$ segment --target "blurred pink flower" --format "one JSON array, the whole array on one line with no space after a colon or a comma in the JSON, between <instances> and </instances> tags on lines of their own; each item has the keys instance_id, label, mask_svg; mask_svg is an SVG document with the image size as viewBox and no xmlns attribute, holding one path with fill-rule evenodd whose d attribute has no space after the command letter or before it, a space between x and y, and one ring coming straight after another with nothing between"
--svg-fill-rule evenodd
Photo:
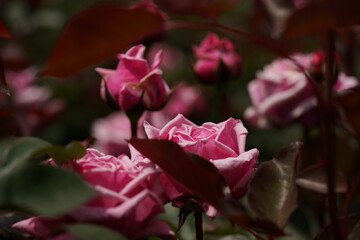
<instances>
[{"instance_id":1,"label":"blurred pink flower","mask_svg":"<svg viewBox=\"0 0 360 240\"><path fill-rule=\"evenodd\" d=\"M101 90L103 98L109 102L119 107L124 111L128 111L134 108L139 108L143 110L155 110L160 108L164 105L170 91L168 86L161 77L162 71L158 68L161 60L162 51L159 51L153 61L151 67L149 66L147 61L143 58L145 46L141 45L137 45L128 50L125 54L119 54L118 57L120 61L116 70L112 70L100 68L95 69L103 78Z\"/></svg>"},{"instance_id":2,"label":"blurred pink flower","mask_svg":"<svg viewBox=\"0 0 360 240\"><path fill-rule=\"evenodd\" d=\"M299 67L292 61L288 59L278 59L265 67L263 71L258 72L255 79L248 84L248 89L253 106L248 107L244 114L246 120L253 125L262 128L266 128L275 125L282 125L294 122L299 122L306 125L310 125L314 124L317 118L316 113L316 108L317 102L311 84ZM318 71L318 65L315 66L316 69L312 69L314 61L318 62L318 55L312 54L295 54L292 57L300 66L311 73L312 70ZM357 86L359 82L353 77L347 76L343 73L340 73L337 81L334 86L334 91L342 91Z\"/></svg>"},{"instance_id":3,"label":"blurred pink flower","mask_svg":"<svg viewBox=\"0 0 360 240\"><path fill-rule=\"evenodd\" d=\"M151 62L154 61L157 52L158 52L163 49L163 56L162 60L160 64L161 69L168 70L168 71L175 70L179 67L184 60L184 55L181 50L164 42L158 42L153 44L152 44L150 49L149 50L148 54L148 58Z\"/></svg>"},{"instance_id":4,"label":"blurred pink flower","mask_svg":"<svg viewBox=\"0 0 360 240\"><path fill-rule=\"evenodd\" d=\"M223 122L217 124L209 122L205 123L201 126L196 125L180 114L160 129L153 126L146 122L144 125L146 133L149 139L164 139L171 140L179 144L185 151L194 153L208 160L215 165L224 176L234 198L240 198L245 194L248 182L251 178L255 170L259 153L257 149L245 150L246 137L248 133L240 120L236 120L231 118ZM170 180L164 175L162 181L165 193L163 197L166 202L173 202L174 205L181 206L191 199L191 194L177 183ZM210 206L206 207L208 216L213 216L217 212Z\"/></svg>"},{"instance_id":5,"label":"blurred pink flower","mask_svg":"<svg viewBox=\"0 0 360 240\"><path fill-rule=\"evenodd\" d=\"M231 41L227 39L220 39L216 34L210 33L205 38L201 43L200 46L194 46L193 49L196 60L194 70L196 74L203 82L208 83L221 82L240 75L242 70L242 60L240 56L236 51L235 47Z\"/></svg>"},{"instance_id":6,"label":"blurred pink flower","mask_svg":"<svg viewBox=\"0 0 360 240\"><path fill-rule=\"evenodd\" d=\"M52 99L52 94L49 88L35 85L35 77L36 71L33 67L19 71L6 71L5 75L11 95L10 97L4 95L0 95L0 108L9 108L12 110L15 120L21 129L22 135L30 135L40 128L44 126L55 118L64 108L64 102L60 99Z\"/></svg>"},{"instance_id":7,"label":"blurred pink flower","mask_svg":"<svg viewBox=\"0 0 360 240\"><path fill-rule=\"evenodd\" d=\"M144 119L153 125L160 128L162 127L179 113L188 116L195 114L203 114L206 110L206 102L199 89L195 87L183 84L175 89L169 101L163 109L159 111L146 111L140 119L138 123L138 129L137 136L141 138L145 136L143 128ZM99 150L112 155L129 154L129 149L126 140L131 138L130 121L124 112L117 112L106 117L95 121L92 126L92 136L96 138L95 146L93 147Z\"/></svg>"},{"instance_id":8,"label":"blurred pink flower","mask_svg":"<svg viewBox=\"0 0 360 240\"><path fill-rule=\"evenodd\" d=\"M70 169L76 172L97 191L98 195L88 203L61 217L56 218L34 217L16 223L13 227L27 232L36 237L43 237L47 238L52 237L54 231L63 225L80 222L98 224L112 229L132 239L139 239L149 236L173 236L174 234L167 224L158 220L153 220L154 217L163 211L163 205L157 195L151 189L148 183L149 178L157 173L152 164L146 165L139 167L125 155L117 157L106 155L94 149L88 149L86 155L81 159L65 164L65 167Z\"/></svg>"}]
</instances>

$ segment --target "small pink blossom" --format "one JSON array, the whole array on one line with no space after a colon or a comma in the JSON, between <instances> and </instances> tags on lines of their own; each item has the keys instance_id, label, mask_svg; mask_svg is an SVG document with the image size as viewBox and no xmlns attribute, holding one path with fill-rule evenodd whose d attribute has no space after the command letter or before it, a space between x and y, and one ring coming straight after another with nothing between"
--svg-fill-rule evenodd
<instances>
[{"instance_id":1,"label":"small pink blossom","mask_svg":"<svg viewBox=\"0 0 360 240\"><path fill-rule=\"evenodd\" d=\"M240 198L245 194L248 182L251 178L255 170L259 153L257 149L245 150L246 137L248 133L240 120L236 120L231 118L226 121L217 124L208 122L198 126L179 114L178 116L173 119L160 129L153 126L146 122L144 126L147 135L149 139L164 139L171 140L177 143L187 152L195 153L208 160L215 165L224 176L234 198ZM179 206L183 205L182 199L191 194L177 183L168 179L164 173L162 181L165 193L163 197L167 202L173 202L174 205ZM207 214L212 217L215 213L214 208L207 206Z\"/></svg>"},{"instance_id":2,"label":"small pink blossom","mask_svg":"<svg viewBox=\"0 0 360 240\"><path fill-rule=\"evenodd\" d=\"M117 67L117 69L113 70L98 68L95 70L103 77L101 94L104 99L120 107L122 110L127 111L136 107L145 110L155 110L160 108L164 105L170 91L168 86L161 77L162 72L158 67L160 63L162 52L159 51L153 61L151 67L143 57L145 49L145 46L141 45L137 45L128 50L125 54L119 54L118 57L120 61Z\"/></svg>"},{"instance_id":3,"label":"small pink blossom","mask_svg":"<svg viewBox=\"0 0 360 240\"><path fill-rule=\"evenodd\" d=\"M14 225L15 228L25 231L37 237L51 238L55 230L65 224L81 222L97 224L110 228L132 239L138 239L148 236L173 236L171 229L164 223L158 220L153 220L154 217L163 211L163 206L157 194L152 191L149 185L149 180L156 172L152 165L147 165L143 164L141 168L137 165L125 155L117 157L106 155L94 149L88 149L86 155L82 158L73 162L68 163L63 166L76 172L97 191L98 195L88 203L61 217L56 218L34 217L19 222Z\"/></svg>"},{"instance_id":4,"label":"small pink blossom","mask_svg":"<svg viewBox=\"0 0 360 240\"><path fill-rule=\"evenodd\" d=\"M263 71L258 72L255 79L248 84L248 89L253 106L248 107L244 114L246 120L251 124L258 127L265 128L275 125L283 125L292 122L299 122L303 124L310 125L314 124L317 118L316 113L316 109L317 101L311 84L299 66L289 59L278 59L265 67ZM318 74L320 70L320 59L318 54L295 54L292 57L300 66L311 73ZM334 91L342 91L357 86L359 82L353 77L347 76L343 73L340 73L337 81L334 86Z\"/></svg>"},{"instance_id":5,"label":"small pink blossom","mask_svg":"<svg viewBox=\"0 0 360 240\"><path fill-rule=\"evenodd\" d=\"M240 56L236 51L235 47L231 41L227 39L220 39L216 34L210 33L205 38L201 43L200 46L195 46L193 49L196 60L194 68L195 73L200 79L206 83L212 83L222 81L239 76L242 70L242 60Z\"/></svg>"}]
</instances>

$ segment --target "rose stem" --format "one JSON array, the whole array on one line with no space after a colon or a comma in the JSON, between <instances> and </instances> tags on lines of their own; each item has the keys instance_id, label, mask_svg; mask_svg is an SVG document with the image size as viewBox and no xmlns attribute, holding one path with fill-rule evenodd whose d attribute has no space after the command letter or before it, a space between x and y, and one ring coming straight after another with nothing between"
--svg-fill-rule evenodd
<instances>
[{"instance_id":1,"label":"rose stem","mask_svg":"<svg viewBox=\"0 0 360 240\"><path fill-rule=\"evenodd\" d=\"M343 213L344 219L342 227L343 235L343 236L347 236L348 226L348 219L350 212L351 206L354 198L360 185L360 171L359 171L356 176L354 180L352 182L351 186L348 191L345 202L344 207Z\"/></svg>"},{"instance_id":2,"label":"rose stem","mask_svg":"<svg viewBox=\"0 0 360 240\"><path fill-rule=\"evenodd\" d=\"M335 171L334 167L335 163L335 147L334 141L335 135L333 131L332 120L332 90L334 79L334 68L335 64L334 60L335 46L335 32L331 30L326 33L326 43L325 47L326 55L326 65L325 78L324 101L320 106L321 117L320 122L322 135L323 151L323 158L324 156L328 191L327 195L328 205L328 212L330 216L331 226L332 231L333 229L334 239L337 240L342 240L338 218L338 213L335 190L334 191L335 183L334 177L335 175Z\"/></svg>"},{"instance_id":3,"label":"rose stem","mask_svg":"<svg viewBox=\"0 0 360 240\"><path fill-rule=\"evenodd\" d=\"M133 112L126 112L126 114L129 120L130 120L131 130L131 136L132 138L136 138L137 136L137 130L138 122L142 114L143 113Z\"/></svg>"},{"instance_id":4,"label":"rose stem","mask_svg":"<svg viewBox=\"0 0 360 240\"><path fill-rule=\"evenodd\" d=\"M196 210L194 211L195 221L195 226L196 236L196 240L203 240L203 231L202 227L203 229L202 218L202 211Z\"/></svg>"}]
</instances>

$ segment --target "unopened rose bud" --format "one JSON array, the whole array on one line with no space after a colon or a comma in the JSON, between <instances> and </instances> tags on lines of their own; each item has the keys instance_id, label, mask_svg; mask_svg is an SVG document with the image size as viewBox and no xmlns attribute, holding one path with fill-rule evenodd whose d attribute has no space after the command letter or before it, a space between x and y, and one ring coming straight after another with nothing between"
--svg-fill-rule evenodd
<instances>
[{"instance_id":1,"label":"unopened rose bud","mask_svg":"<svg viewBox=\"0 0 360 240\"><path fill-rule=\"evenodd\" d=\"M236 77L240 75L242 71L242 60L239 54L235 51L235 47L232 42L227 39L221 39L215 34L211 33L206 36L206 38L201 42L200 46L195 46L193 49L196 61L194 68L195 73L203 82L208 83L212 83L225 81Z\"/></svg>"},{"instance_id":2,"label":"unopened rose bud","mask_svg":"<svg viewBox=\"0 0 360 240\"><path fill-rule=\"evenodd\" d=\"M98 68L96 70L103 78L101 93L102 97L113 106L119 107L125 111L130 111L136 108L138 110L155 110L161 108L165 103L170 91L168 86L161 77L162 72L158 67L161 60L161 52L158 52L153 62L151 68L143 55L146 47L142 45L138 45L127 51L126 54L120 54L118 57L120 61L117 67L117 69L113 70Z\"/></svg>"}]
</instances>

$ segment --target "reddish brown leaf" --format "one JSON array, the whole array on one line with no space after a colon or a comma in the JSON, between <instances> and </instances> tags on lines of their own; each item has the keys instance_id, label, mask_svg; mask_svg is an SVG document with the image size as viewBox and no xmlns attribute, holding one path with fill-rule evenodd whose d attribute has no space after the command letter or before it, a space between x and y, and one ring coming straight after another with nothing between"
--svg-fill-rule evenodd
<instances>
[{"instance_id":1,"label":"reddish brown leaf","mask_svg":"<svg viewBox=\"0 0 360 240\"><path fill-rule=\"evenodd\" d=\"M211 204L218 209L220 209L220 203L222 198L224 198L224 190L226 186L225 180L214 165L208 161L196 155L187 155L177 143L166 140L153 140L132 138L129 143L145 156L162 168L168 174L203 200Z\"/></svg>"},{"instance_id":2,"label":"reddish brown leaf","mask_svg":"<svg viewBox=\"0 0 360 240\"><path fill-rule=\"evenodd\" d=\"M312 166L303 170L304 171L300 172L296 179L296 181L297 185L305 189L311 190L316 192L318 193L325 194L328 192L326 173L324 166L320 166L316 165L318 166ZM335 179L335 192L340 193L345 193L347 190L347 181L344 175L340 172L336 172Z\"/></svg>"},{"instance_id":3,"label":"reddish brown leaf","mask_svg":"<svg viewBox=\"0 0 360 240\"><path fill-rule=\"evenodd\" d=\"M11 36L7 28L4 24L4 23L0 21L0 37L5 38L11 38Z\"/></svg>"},{"instance_id":4,"label":"reddish brown leaf","mask_svg":"<svg viewBox=\"0 0 360 240\"><path fill-rule=\"evenodd\" d=\"M248 198L249 205L255 214L258 221L271 223L279 229L284 229L288 219L297 206L297 190L295 182L295 176L300 155L300 148L302 144L299 142L295 142L290 144L277 153L273 160L262 163L259 167L249 185Z\"/></svg>"},{"instance_id":5,"label":"reddish brown leaf","mask_svg":"<svg viewBox=\"0 0 360 240\"><path fill-rule=\"evenodd\" d=\"M114 4L108 4L106 5L94 5L71 19L52 51L46 67L40 75L51 75L59 77L66 77L75 73L88 66L101 62L122 51L127 47L138 42L162 30L164 19L158 14L150 12L143 8L126 9Z\"/></svg>"},{"instance_id":6,"label":"reddish brown leaf","mask_svg":"<svg viewBox=\"0 0 360 240\"><path fill-rule=\"evenodd\" d=\"M285 38L290 38L299 36L310 33L326 31L326 30L352 26L360 23L360 1L356 0L320 0L316 1L313 1L304 7L299 9L292 14L287 22L287 26L283 34Z\"/></svg>"},{"instance_id":7,"label":"reddish brown leaf","mask_svg":"<svg viewBox=\"0 0 360 240\"><path fill-rule=\"evenodd\" d=\"M158 5L172 13L179 14L188 14L199 15L205 17L210 17L212 18L217 17L223 12L238 2L237 0L223 1L205 1L207 2L196 0L175 1L163 0L154 0Z\"/></svg>"}]
</instances>

